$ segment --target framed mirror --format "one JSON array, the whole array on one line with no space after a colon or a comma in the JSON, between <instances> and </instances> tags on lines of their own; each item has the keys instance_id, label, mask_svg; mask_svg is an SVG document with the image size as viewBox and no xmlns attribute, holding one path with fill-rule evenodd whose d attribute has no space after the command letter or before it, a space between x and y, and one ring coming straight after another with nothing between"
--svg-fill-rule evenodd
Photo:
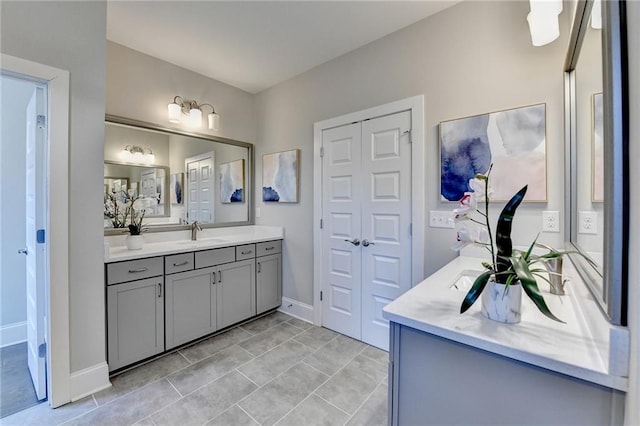
<instances>
[{"instance_id":1,"label":"framed mirror","mask_svg":"<svg viewBox=\"0 0 640 426\"><path fill-rule=\"evenodd\" d=\"M253 203L251 196L253 189L253 145L249 143L211 136L165 128L151 124L114 116L106 116L105 128L104 194L105 202L105 213L104 217L105 235L119 234L124 230L113 226L123 226L108 215L109 202L126 202L127 197L143 199L145 204L144 227L153 232L188 229L190 223L197 221L204 227L216 227L246 225L253 224Z\"/></svg>"},{"instance_id":2,"label":"framed mirror","mask_svg":"<svg viewBox=\"0 0 640 426\"><path fill-rule=\"evenodd\" d=\"M578 2L565 67L565 116L567 143L567 191L569 195L566 207L569 247L588 256L593 263L586 262L581 256L572 256L571 259L604 312L615 325L626 325L626 283L623 278L626 267L626 235L628 227L627 190L627 162L628 142L625 124L627 119L626 82L626 67L622 54L626 46L624 2L598 2L588 0Z\"/></svg>"}]
</instances>

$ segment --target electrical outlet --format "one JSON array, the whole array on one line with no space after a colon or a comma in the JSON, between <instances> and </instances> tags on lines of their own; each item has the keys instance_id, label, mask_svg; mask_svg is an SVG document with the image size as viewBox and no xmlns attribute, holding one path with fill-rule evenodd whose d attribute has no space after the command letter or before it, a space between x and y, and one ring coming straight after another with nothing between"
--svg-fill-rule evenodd
<instances>
[{"instance_id":1,"label":"electrical outlet","mask_svg":"<svg viewBox=\"0 0 640 426\"><path fill-rule=\"evenodd\" d=\"M452 212L444 211L429 211L429 226L436 228L454 228L454 222L450 218Z\"/></svg>"},{"instance_id":2,"label":"electrical outlet","mask_svg":"<svg viewBox=\"0 0 640 426\"><path fill-rule=\"evenodd\" d=\"M597 219L597 212L589 211L579 211L579 227L578 232L581 234L598 234Z\"/></svg>"},{"instance_id":3,"label":"electrical outlet","mask_svg":"<svg viewBox=\"0 0 640 426\"><path fill-rule=\"evenodd\" d=\"M542 216L542 232L552 232L556 233L560 232L559 211L543 211Z\"/></svg>"}]
</instances>

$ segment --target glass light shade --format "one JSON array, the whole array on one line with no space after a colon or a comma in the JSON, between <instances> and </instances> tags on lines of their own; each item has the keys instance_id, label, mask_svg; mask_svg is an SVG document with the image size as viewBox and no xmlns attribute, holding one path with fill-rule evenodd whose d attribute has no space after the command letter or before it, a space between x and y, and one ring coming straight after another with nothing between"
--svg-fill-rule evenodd
<instances>
[{"instance_id":1,"label":"glass light shade","mask_svg":"<svg viewBox=\"0 0 640 426\"><path fill-rule=\"evenodd\" d=\"M155 156L153 153L149 153L144 155L144 162L147 164L154 164L155 162Z\"/></svg>"},{"instance_id":2,"label":"glass light shade","mask_svg":"<svg viewBox=\"0 0 640 426\"><path fill-rule=\"evenodd\" d=\"M591 15L591 27L594 29L602 29L602 19L601 4L601 0L595 0L593 4Z\"/></svg>"},{"instance_id":3,"label":"glass light shade","mask_svg":"<svg viewBox=\"0 0 640 426\"><path fill-rule=\"evenodd\" d=\"M196 127L200 127L202 123L202 112L200 109L196 108L192 108L190 111L190 121L192 126Z\"/></svg>"},{"instance_id":4,"label":"glass light shade","mask_svg":"<svg viewBox=\"0 0 640 426\"><path fill-rule=\"evenodd\" d=\"M550 15L558 15L562 12L563 8L563 4L562 0L530 0L530 12L532 12Z\"/></svg>"},{"instance_id":5,"label":"glass light shade","mask_svg":"<svg viewBox=\"0 0 640 426\"><path fill-rule=\"evenodd\" d=\"M120 153L120 157L123 161L128 162L132 161L131 160L131 154L127 148L124 148Z\"/></svg>"},{"instance_id":6,"label":"glass light shade","mask_svg":"<svg viewBox=\"0 0 640 426\"><path fill-rule=\"evenodd\" d=\"M559 37L559 24L558 15L534 12L533 11L528 14L527 19L529 25L531 36L533 46L542 46L550 43Z\"/></svg>"},{"instance_id":7,"label":"glass light shade","mask_svg":"<svg viewBox=\"0 0 640 426\"><path fill-rule=\"evenodd\" d=\"M214 112L209 114L208 115L208 128L212 130L218 130L219 128L219 115Z\"/></svg>"},{"instance_id":8,"label":"glass light shade","mask_svg":"<svg viewBox=\"0 0 640 426\"><path fill-rule=\"evenodd\" d=\"M180 123L181 119L181 107L179 104L175 103L172 103L168 104L168 118L170 122L175 123Z\"/></svg>"}]
</instances>

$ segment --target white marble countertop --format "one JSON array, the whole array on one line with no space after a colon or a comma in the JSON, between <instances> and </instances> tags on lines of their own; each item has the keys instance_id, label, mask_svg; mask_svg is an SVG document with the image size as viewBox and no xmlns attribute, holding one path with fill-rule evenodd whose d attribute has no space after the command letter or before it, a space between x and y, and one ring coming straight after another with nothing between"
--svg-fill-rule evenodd
<instances>
[{"instance_id":1,"label":"white marble countertop","mask_svg":"<svg viewBox=\"0 0 640 426\"><path fill-rule=\"evenodd\" d=\"M179 231L142 234L145 240L143 248L139 250L128 250L125 244L126 235L105 236L105 254L104 263L108 263L165 255L232 246L275 240L284 238L284 231L282 227L268 226L239 226L224 228L207 228L198 232L196 241L191 241L191 231Z\"/></svg>"},{"instance_id":2,"label":"white marble countertop","mask_svg":"<svg viewBox=\"0 0 640 426\"><path fill-rule=\"evenodd\" d=\"M467 292L449 288L463 270L481 271L482 267L478 258L460 256L442 268L384 308L383 316L390 321L431 334L550 370L619 390L626 391L628 385L627 372L616 376L615 371L625 371L624 367L610 366L610 341L614 342L608 327L602 324L594 329L592 322L609 323L598 311L581 305L595 302L578 286L585 286L574 276L565 288L567 295L563 296L552 295L548 291L548 285L541 284L540 288L551 311L567 324L560 323L549 319L540 312L526 295L522 296L522 321L517 324L503 324L485 318L480 312L480 299L464 314L459 313L461 303ZM628 341L622 343L621 351L628 350ZM564 270L572 268L566 260ZM591 318L584 318L587 313ZM592 318L598 315L602 318Z\"/></svg>"}]
</instances>

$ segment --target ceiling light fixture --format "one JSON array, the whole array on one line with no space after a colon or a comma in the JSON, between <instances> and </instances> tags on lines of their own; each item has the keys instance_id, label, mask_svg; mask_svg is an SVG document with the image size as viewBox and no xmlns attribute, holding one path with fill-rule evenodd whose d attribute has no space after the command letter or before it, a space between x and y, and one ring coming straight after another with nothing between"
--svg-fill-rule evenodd
<instances>
[{"instance_id":1,"label":"ceiling light fixture","mask_svg":"<svg viewBox=\"0 0 640 426\"><path fill-rule=\"evenodd\" d=\"M527 17L532 41L532 44L537 47L545 45L550 43L559 37L559 21L558 16L563 10L562 0L530 0L530 12Z\"/></svg>"},{"instance_id":2,"label":"ceiling light fixture","mask_svg":"<svg viewBox=\"0 0 640 426\"><path fill-rule=\"evenodd\" d=\"M208 129L213 130L219 130L219 115L215 112L215 108L210 104L198 104L195 100L191 101L185 100L179 96L175 96L173 102L168 105L168 118L171 123L180 123L182 114L188 116L188 121L191 126L198 127L202 126L202 107L208 107L213 111L207 115L207 119Z\"/></svg>"},{"instance_id":3,"label":"ceiling light fixture","mask_svg":"<svg viewBox=\"0 0 640 426\"><path fill-rule=\"evenodd\" d=\"M150 148L143 148L139 146L135 145L128 145L123 148L120 154L121 159L126 162L129 163L143 164L150 165L155 163L155 156Z\"/></svg>"}]
</instances>

